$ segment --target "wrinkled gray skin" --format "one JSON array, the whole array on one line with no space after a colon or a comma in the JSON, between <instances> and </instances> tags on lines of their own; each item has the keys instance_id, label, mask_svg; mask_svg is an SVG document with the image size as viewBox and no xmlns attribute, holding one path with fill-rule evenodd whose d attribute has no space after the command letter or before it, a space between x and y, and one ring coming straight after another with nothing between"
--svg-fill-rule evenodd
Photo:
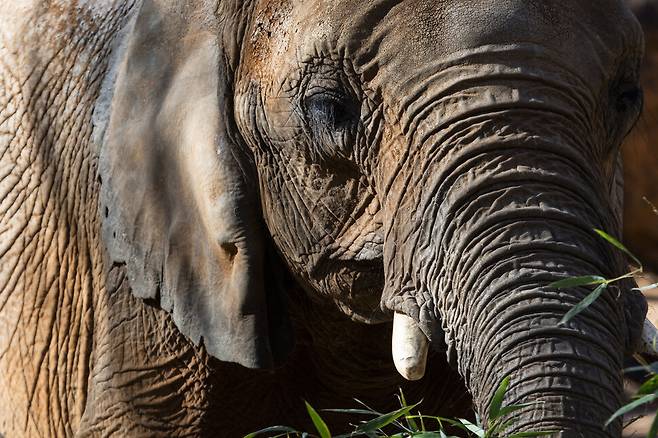
<instances>
[{"instance_id":1,"label":"wrinkled gray skin","mask_svg":"<svg viewBox=\"0 0 658 438\"><path fill-rule=\"evenodd\" d=\"M590 230L621 233L620 144L642 107L637 78L642 50L641 28L621 0L348 1L57 1L0 5L0 431L8 436L233 436L270 423L299 423L303 415L300 397L322 407L345 406L351 395L381 404L401 383L390 363L390 322L393 310L413 317L437 350L445 349L483 417L498 381L508 374L512 380L506 403L538 402L524 411L510 431L552 429L558 437L620 437L621 422L600 426L621 403L623 354L633 352L647 307L627 284L604 293L593 306L565 327L556 324L587 288L556 290L549 282L571 275L624 273L626 261ZM427 409L438 411L457 381L445 366L445 353L432 354L425 380L405 386L413 397L425 397ZM275 372L249 370L283 363L296 337L292 358Z\"/></svg>"}]
</instances>

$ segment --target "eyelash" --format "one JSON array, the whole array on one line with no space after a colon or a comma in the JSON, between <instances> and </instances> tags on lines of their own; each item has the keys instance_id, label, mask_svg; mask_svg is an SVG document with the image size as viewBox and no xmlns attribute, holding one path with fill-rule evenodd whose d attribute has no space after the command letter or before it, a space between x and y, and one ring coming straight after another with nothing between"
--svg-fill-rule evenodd
<instances>
[{"instance_id":1,"label":"eyelash","mask_svg":"<svg viewBox=\"0 0 658 438\"><path fill-rule=\"evenodd\" d=\"M357 116L349 107L350 103L344 98L333 96L329 94L325 95L318 94L308 97L304 101L304 113L308 123L315 126L322 125L326 128L337 130L348 128L351 122L355 120Z\"/></svg>"},{"instance_id":2,"label":"eyelash","mask_svg":"<svg viewBox=\"0 0 658 438\"><path fill-rule=\"evenodd\" d=\"M309 146L308 150L309 158L314 162L339 159L347 160L351 157L355 139L355 135L359 114L350 105L357 106L339 92L332 92L324 88L320 91L309 95L301 102L301 109L308 134Z\"/></svg>"}]
</instances>

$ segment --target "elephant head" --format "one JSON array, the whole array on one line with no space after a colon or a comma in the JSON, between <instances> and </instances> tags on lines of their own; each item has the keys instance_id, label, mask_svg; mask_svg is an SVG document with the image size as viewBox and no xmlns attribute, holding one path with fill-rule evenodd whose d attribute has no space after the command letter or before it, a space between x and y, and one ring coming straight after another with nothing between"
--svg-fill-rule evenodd
<instances>
[{"instance_id":1,"label":"elephant head","mask_svg":"<svg viewBox=\"0 0 658 438\"><path fill-rule=\"evenodd\" d=\"M564 314L589 291L585 287L559 290L548 285L563 277L596 273L610 277L626 270L623 258L592 232L593 227L620 233L621 191L619 145L637 118L642 104L637 75L642 53L642 29L621 0L593 2L540 0L304 2L285 0L226 1L216 7L200 0L181 5L145 0L134 23L117 76L111 115L101 155L103 233L110 261L126 265L134 295L155 301L172 313L178 329L218 358L255 368L280 362L290 347L284 292L277 281L280 260L309 295L332 302L353 319L371 324L394 320L393 348L399 370L412 379L422 375L427 344L446 345L448 359L459 369L483 417L499 380L511 375L508 403L535 402L523 410L513 430L559 429L558 437L602 436L601 424L622 402L622 358L636 346L647 304L628 287L610 291L565 327L557 325ZM618 421L604 433L618 438L621 425Z\"/></svg>"}]
</instances>

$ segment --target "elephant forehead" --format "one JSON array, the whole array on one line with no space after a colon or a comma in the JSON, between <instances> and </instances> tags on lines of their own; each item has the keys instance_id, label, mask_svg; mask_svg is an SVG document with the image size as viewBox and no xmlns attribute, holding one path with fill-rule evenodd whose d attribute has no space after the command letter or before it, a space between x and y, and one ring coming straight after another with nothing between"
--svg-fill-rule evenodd
<instances>
[{"instance_id":1,"label":"elephant forehead","mask_svg":"<svg viewBox=\"0 0 658 438\"><path fill-rule=\"evenodd\" d=\"M474 50L480 51L497 47L535 46L546 53L553 60L561 63L590 82L603 78L600 74L628 50L640 50L640 30L631 14L620 1L604 1L596 4L574 0L568 1L486 0L448 1L438 2L419 0L396 3L378 17L365 13L359 14L360 20L344 20L338 46L346 46L361 67L377 63L380 74L380 81L384 84L404 83L413 79L420 69L439 70L446 61L468 56ZM500 59L508 63L527 64L528 59L512 55ZM363 29L373 29L366 34Z\"/></svg>"},{"instance_id":2,"label":"elephant forehead","mask_svg":"<svg viewBox=\"0 0 658 438\"><path fill-rule=\"evenodd\" d=\"M255 4L254 16L245 38L246 45L242 60L249 70L256 74L269 70L276 70L280 67L281 55L288 49L290 41L289 35L292 29L291 21L293 12L291 0L261 0Z\"/></svg>"},{"instance_id":3,"label":"elephant forehead","mask_svg":"<svg viewBox=\"0 0 658 438\"><path fill-rule=\"evenodd\" d=\"M375 69L381 84L410 81L421 68L440 68L440 62L458 53L482 47L520 44L535 45L553 53L555 58L575 69L590 82L603 78L600 72L628 51L641 51L641 29L622 0L602 0L598 2L584 2L576 0L377 0L360 2L340 1L261 0L257 5L248 36L246 58L252 72L259 71L269 80L280 85L291 70L304 65L308 58L329 54L333 56L348 58L359 72Z\"/></svg>"}]
</instances>

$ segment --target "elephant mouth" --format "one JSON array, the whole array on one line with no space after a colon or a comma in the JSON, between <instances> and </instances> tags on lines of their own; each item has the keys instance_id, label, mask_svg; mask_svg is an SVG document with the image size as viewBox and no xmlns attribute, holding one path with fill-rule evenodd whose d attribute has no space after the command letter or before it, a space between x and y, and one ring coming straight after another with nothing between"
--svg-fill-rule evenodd
<instances>
[{"instance_id":1,"label":"elephant mouth","mask_svg":"<svg viewBox=\"0 0 658 438\"><path fill-rule=\"evenodd\" d=\"M351 261L338 261L333 267L332 272L320 274L326 290L329 291L334 303L341 312L357 322L369 324L378 324L390 322L392 318L391 312L381 308L381 299L384 279L383 262L381 258L367 260Z\"/></svg>"},{"instance_id":2,"label":"elephant mouth","mask_svg":"<svg viewBox=\"0 0 658 438\"><path fill-rule=\"evenodd\" d=\"M370 324L393 322L391 350L394 364L399 373L406 379L412 381L418 380L424 377L430 343L428 338L420 328L418 323L411 317L403 313L391 310L381 305L384 276L382 259L353 262L338 271L334 278L339 290L344 292L334 299L336 306L354 321Z\"/></svg>"}]
</instances>

